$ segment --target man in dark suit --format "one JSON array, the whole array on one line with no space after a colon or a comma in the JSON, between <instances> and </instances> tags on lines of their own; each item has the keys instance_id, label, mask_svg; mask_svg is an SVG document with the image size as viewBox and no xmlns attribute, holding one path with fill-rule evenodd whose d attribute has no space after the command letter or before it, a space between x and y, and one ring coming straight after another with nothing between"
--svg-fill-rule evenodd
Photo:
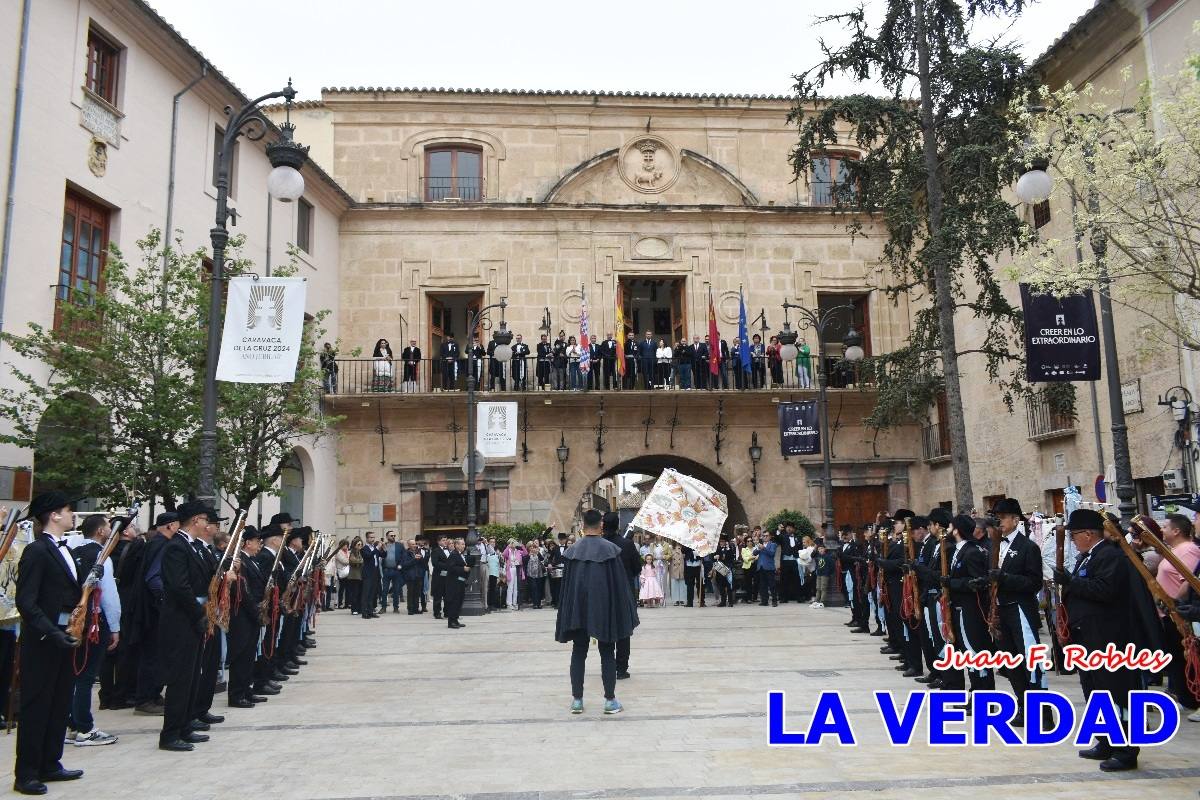
<instances>
[{"instance_id":1,"label":"man in dark suit","mask_svg":"<svg viewBox=\"0 0 1200 800\"><path fill-rule=\"evenodd\" d=\"M414 338L402 352L402 376L403 384L402 391L413 392L417 391L420 371L421 351Z\"/></svg>"},{"instance_id":2,"label":"man in dark suit","mask_svg":"<svg viewBox=\"0 0 1200 800\"><path fill-rule=\"evenodd\" d=\"M495 391L497 382L499 382L501 392L507 390L506 373L506 369L509 365L496 358L495 353L498 343L493 339L489 343L486 349L486 353L488 362L488 370L489 380L488 387L490 391Z\"/></svg>"},{"instance_id":3,"label":"man in dark suit","mask_svg":"<svg viewBox=\"0 0 1200 800\"><path fill-rule=\"evenodd\" d=\"M695 383L697 389L709 389L711 379L709 362L710 352L709 336L705 336L703 341L697 342L694 347L695 351L694 365Z\"/></svg>"},{"instance_id":4,"label":"man in dark suit","mask_svg":"<svg viewBox=\"0 0 1200 800\"><path fill-rule=\"evenodd\" d=\"M423 597L423 584L427 570L427 558L415 540L410 540L400 555L400 572L406 588L407 611L410 616L421 613L419 605Z\"/></svg>"},{"instance_id":5,"label":"man in dark suit","mask_svg":"<svg viewBox=\"0 0 1200 800\"><path fill-rule=\"evenodd\" d=\"M600 388L602 378L601 374L602 370L602 349L599 341L591 341L589 345L589 367L587 379L587 389L596 389Z\"/></svg>"},{"instance_id":6,"label":"man in dark suit","mask_svg":"<svg viewBox=\"0 0 1200 800\"><path fill-rule=\"evenodd\" d=\"M456 629L466 627L459 620L465 594L465 588L470 569L467 561L465 539L459 538L454 541L454 547L444 561L447 573L445 591L445 615L450 629Z\"/></svg>"},{"instance_id":7,"label":"man in dark suit","mask_svg":"<svg viewBox=\"0 0 1200 800\"><path fill-rule=\"evenodd\" d=\"M718 371L720 376L721 389L730 389L729 375L730 359L730 349L727 340L721 338L720 342ZM740 364L735 367L740 370Z\"/></svg>"},{"instance_id":8,"label":"man in dark suit","mask_svg":"<svg viewBox=\"0 0 1200 800\"><path fill-rule=\"evenodd\" d=\"M626 331L625 348L625 373L624 377L623 388L628 389L636 389L638 370L640 370L638 352L638 343L633 334L632 329Z\"/></svg>"},{"instance_id":9,"label":"man in dark suit","mask_svg":"<svg viewBox=\"0 0 1200 800\"><path fill-rule=\"evenodd\" d=\"M458 361L460 357L460 349L452 334L448 333L440 348L439 359L441 367L443 391L450 391L456 388Z\"/></svg>"},{"instance_id":10,"label":"man in dark suit","mask_svg":"<svg viewBox=\"0 0 1200 800\"><path fill-rule=\"evenodd\" d=\"M690 344L683 340L677 348L674 354L678 364L679 384L680 389L693 389L693 369L696 363L696 348L700 337L696 336L694 342Z\"/></svg>"},{"instance_id":11,"label":"man in dark suit","mask_svg":"<svg viewBox=\"0 0 1200 800\"><path fill-rule=\"evenodd\" d=\"M603 376L603 389L617 388L618 378L616 371L616 366L618 346L613 334L608 333L600 346L600 362L597 363L602 366Z\"/></svg>"},{"instance_id":12,"label":"man in dark suit","mask_svg":"<svg viewBox=\"0 0 1200 800\"><path fill-rule=\"evenodd\" d=\"M255 665L255 692L261 695L279 694L282 683L299 672L283 665L279 659L276 643L279 631L279 596L283 590L283 571L279 564L282 557L284 532L281 523L272 523L262 529L263 544L255 556L256 564L264 582L265 617L256 609L260 622L267 621L262 632L261 651Z\"/></svg>"},{"instance_id":13,"label":"man in dark suit","mask_svg":"<svg viewBox=\"0 0 1200 800\"><path fill-rule=\"evenodd\" d=\"M637 358L644 382L644 389L653 390L653 378L655 369L657 346L653 340L651 331L647 330L644 339L637 343Z\"/></svg>"},{"instance_id":14,"label":"man in dark suit","mask_svg":"<svg viewBox=\"0 0 1200 800\"><path fill-rule=\"evenodd\" d=\"M551 371L551 364L553 349L548 340L547 334L541 334L540 340L536 346L536 376L538 389L543 391L549 388Z\"/></svg>"},{"instance_id":15,"label":"man in dark suit","mask_svg":"<svg viewBox=\"0 0 1200 800\"><path fill-rule=\"evenodd\" d=\"M1039 625L1038 593L1043 585L1041 549L1025 533L1023 516L1019 502L1012 498L1004 498L994 507L992 515L999 519L1002 537L1000 544L999 567L989 571L988 578L998 586L1000 634L996 643L997 649L1020 655L1028 653L1030 647L1039 643L1038 629ZM1024 693L1030 689L1046 689L1045 672L1035 663L1032 671L1023 659L1020 665L1009 669L1008 677L1018 702L1017 726L1023 721Z\"/></svg>"},{"instance_id":16,"label":"man in dark suit","mask_svg":"<svg viewBox=\"0 0 1200 800\"><path fill-rule=\"evenodd\" d=\"M20 648L20 721L17 732L14 791L38 796L47 792L46 782L73 780L83 776L82 770L65 770L61 763L74 675L72 660L80 641L66 634L67 620L81 598L80 575L66 545L65 533L73 528L74 518L69 497L61 492L47 492L34 497L27 515L32 519L36 538L23 549L18 567L16 605L21 617Z\"/></svg>"},{"instance_id":17,"label":"man in dark suit","mask_svg":"<svg viewBox=\"0 0 1200 800\"><path fill-rule=\"evenodd\" d=\"M766 352L760 334L754 334L750 348L751 364L751 388L758 389L764 388L765 384L766 366Z\"/></svg>"},{"instance_id":18,"label":"man in dark suit","mask_svg":"<svg viewBox=\"0 0 1200 800\"><path fill-rule=\"evenodd\" d=\"M446 560L450 552L449 541L447 537L440 537L435 546L431 548L430 561L432 568L431 589L434 619L441 619L445 594L447 573Z\"/></svg>"},{"instance_id":19,"label":"man in dark suit","mask_svg":"<svg viewBox=\"0 0 1200 800\"><path fill-rule=\"evenodd\" d=\"M362 619L371 619L380 616L376 613L381 579L381 564L382 558L376 544L376 536L374 532L368 531L365 535L366 542L361 552L363 560L362 569L362 597L361 606L362 610L360 615Z\"/></svg>"},{"instance_id":20,"label":"man in dark suit","mask_svg":"<svg viewBox=\"0 0 1200 800\"><path fill-rule=\"evenodd\" d=\"M243 532L241 552L234 556L237 586L231 593L232 604L228 636L228 706L235 708L252 708L257 703L266 702L267 697L254 691L253 683L256 648L261 628L257 612L265 594L266 576L259 567L255 558L262 548L264 533L253 526L246 526Z\"/></svg>"},{"instance_id":21,"label":"man in dark suit","mask_svg":"<svg viewBox=\"0 0 1200 800\"><path fill-rule=\"evenodd\" d=\"M201 650L199 679L195 693L194 708L191 716L193 730L207 730L210 726L224 721L224 717L210 713L218 676L221 669L222 645L216 630L212 635L205 638ZM220 530L220 522L226 519L211 511L207 514L207 522L192 544L204 562L204 584L206 591L218 569L221 555L213 543Z\"/></svg>"},{"instance_id":22,"label":"man in dark suit","mask_svg":"<svg viewBox=\"0 0 1200 800\"><path fill-rule=\"evenodd\" d=\"M301 636L301 623L302 609L293 613L286 608L280 608L280 636L277 655L278 662L286 670L291 670L298 675L299 668L305 664L300 658L298 652ZM284 548L279 559L282 570L280 588L281 602L284 593L293 580L293 576L300 580L298 573L301 560L306 548L306 543L312 535L312 529L307 525L287 531L284 537Z\"/></svg>"},{"instance_id":23,"label":"man in dark suit","mask_svg":"<svg viewBox=\"0 0 1200 800\"><path fill-rule=\"evenodd\" d=\"M163 686L160 650L158 639L160 605L162 597L161 570L162 549L170 538L177 533L179 526L177 513L165 512L157 516L155 528L143 547L129 550L125 555L126 575L130 575L130 624L122 626L128 643L141 651L136 669L135 714L150 715L162 715L163 710L161 694Z\"/></svg>"},{"instance_id":24,"label":"man in dark suit","mask_svg":"<svg viewBox=\"0 0 1200 800\"><path fill-rule=\"evenodd\" d=\"M200 654L207 626L204 604L207 600L208 582L205 562L194 544L206 529L210 508L197 501L181 504L178 510L180 529L163 547L161 570L163 594L159 624L159 639L162 649L166 691L163 726L159 738L159 749L171 751L192 751L194 743L208 741L208 736L193 731L191 714L200 672Z\"/></svg>"},{"instance_id":25,"label":"man in dark suit","mask_svg":"<svg viewBox=\"0 0 1200 800\"><path fill-rule=\"evenodd\" d=\"M527 387L527 371L530 348L524 341L521 334L516 334L514 343L512 347L512 354L510 371L514 391L525 391Z\"/></svg>"},{"instance_id":26,"label":"man in dark suit","mask_svg":"<svg viewBox=\"0 0 1200 800\"><path fill-rule=\"evenodd\" d=\"M620 560L630 581L631 593L636 604L639 592L639 580L642 564L642 558L637 547L629 536L622 536L619 531L619 514L610 511L603 514L602 521L603 538L618 546L621 550ZM624 637L616 641L615 651L617 679L629 679L630 637Z\"/></svg>"}]
</instances>

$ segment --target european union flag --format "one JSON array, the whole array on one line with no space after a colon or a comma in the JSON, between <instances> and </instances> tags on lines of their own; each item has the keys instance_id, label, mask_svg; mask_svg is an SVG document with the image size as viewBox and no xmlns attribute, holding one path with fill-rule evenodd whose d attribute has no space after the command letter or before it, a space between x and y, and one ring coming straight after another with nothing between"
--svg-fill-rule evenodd
<instances>
[{"instance_id":1,"label":"european union flag","mask_svg":"<svg viewBox=\"0 0 1200 800\"><path fill-rule=\"evenodd\" d=\"M739 290L739 313L738 336L740 344L739 349L741 372L751 372L751 362L750 343L748 335L747 318L747 314L743 296Z\"/></svg>"}]
</instances>

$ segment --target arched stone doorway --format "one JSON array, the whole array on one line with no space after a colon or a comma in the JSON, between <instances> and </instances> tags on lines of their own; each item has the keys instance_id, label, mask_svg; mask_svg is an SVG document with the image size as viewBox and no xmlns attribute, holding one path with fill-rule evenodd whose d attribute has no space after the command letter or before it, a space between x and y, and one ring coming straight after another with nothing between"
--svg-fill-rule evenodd
<instances>
[{"instance_id":1,"label":"arched stone doorway","mask_svg":"<svg viewBox=\"0 0 1200 800\"><path fill-rule=\"evenodd\" d=\"M708 467L690 459L674 454L647 454L630 458L612 466L596 477L596 481L624 474L638 474L658 477L666 467L703 481L727 496L729 513L725 526L725 532L731 532L735 524L747 524L748 520L744 505L734 490L725 479Z\"/></svg>"}]
</instances>

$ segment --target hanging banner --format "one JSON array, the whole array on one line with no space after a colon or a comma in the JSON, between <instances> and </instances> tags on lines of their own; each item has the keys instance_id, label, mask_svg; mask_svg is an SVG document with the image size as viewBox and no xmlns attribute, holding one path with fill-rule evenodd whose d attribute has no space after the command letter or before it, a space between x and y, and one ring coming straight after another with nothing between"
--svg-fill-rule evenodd
<instances>
[{"instance_id":1,"label":"hanging banner","mask_svg":"<svg viewBox=\"0 0 1200 800\"><path fill-rule=\"evenodd\" d=\"M821 450L819 426L819 413L817 401L803 401L779 404L779 423L781 451L784 456L820 454Z\"/></svg>"},{"instance_id":2,"label":"hanging banner","mask_svg":"<svg viewBox=\"0 0 1200 800\"><path fill-rule=\"evenodd\" d=\"M1097 319L1091 291L1059 298L1046 294L1034 294L1028 284L1021 284L1020 289L1025 320L1025 342L1027 353L1027 379L1031 382L1097 381L1100 376L1100 344Z\"/></svg>"},{"instance_id":3,"label":"hanging banner","mask_svg":"<svg viewBox=\"0 0 1200 800\"><path fill-rule=\"evenodd\" d=\"M514 402L478 402L477 407L477 421L476 448L485 458L512 457L516 456L517 436L518 404Z\"/></svg>"},{"instance_id":4,"label":"hanging banner","mask_svg":"<svg viewBox=\"0 0 1200 800\"><path fill-rule=\"evenodd\" d=\"M701 481L668 468L663 472L631 523L635 527L652 534L662 536L694 550L697 556L703 557L715 551L722 528L728 516L727 497Z\"/></svg>"},{"instance_id":5,"label":"hanging banner","mask_svg":"<svg viewBox=\"0 0 1200 800\"><path fill-rule=\"evenodd\" d=\"M306 298L306 284L304 278L272 278L237 277L229 279L222 342L216 376L217 380L242 383L289 383L293 381L300 353Z\"/></svg>"}]
</instances>

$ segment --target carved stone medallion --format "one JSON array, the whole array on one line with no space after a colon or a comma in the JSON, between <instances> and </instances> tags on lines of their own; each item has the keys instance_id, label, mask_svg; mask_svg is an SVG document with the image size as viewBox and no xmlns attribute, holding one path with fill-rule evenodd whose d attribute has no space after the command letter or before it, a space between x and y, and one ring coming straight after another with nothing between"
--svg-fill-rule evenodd
<instances>
[{"instance_id":1,"label":"carved stone medallion","mask_svg":"<svg viewBox=\"0 0 1200 800\"><path fill-rule=\"evenodd\" d=\"M675 148L660 137L649 134L642 134L630 140L622 147L618 159L618 167L621 177L628 186L641 193L653 194L665 191L675 182L679 174L679 155Z\"/></svg>"}]
</instances>

